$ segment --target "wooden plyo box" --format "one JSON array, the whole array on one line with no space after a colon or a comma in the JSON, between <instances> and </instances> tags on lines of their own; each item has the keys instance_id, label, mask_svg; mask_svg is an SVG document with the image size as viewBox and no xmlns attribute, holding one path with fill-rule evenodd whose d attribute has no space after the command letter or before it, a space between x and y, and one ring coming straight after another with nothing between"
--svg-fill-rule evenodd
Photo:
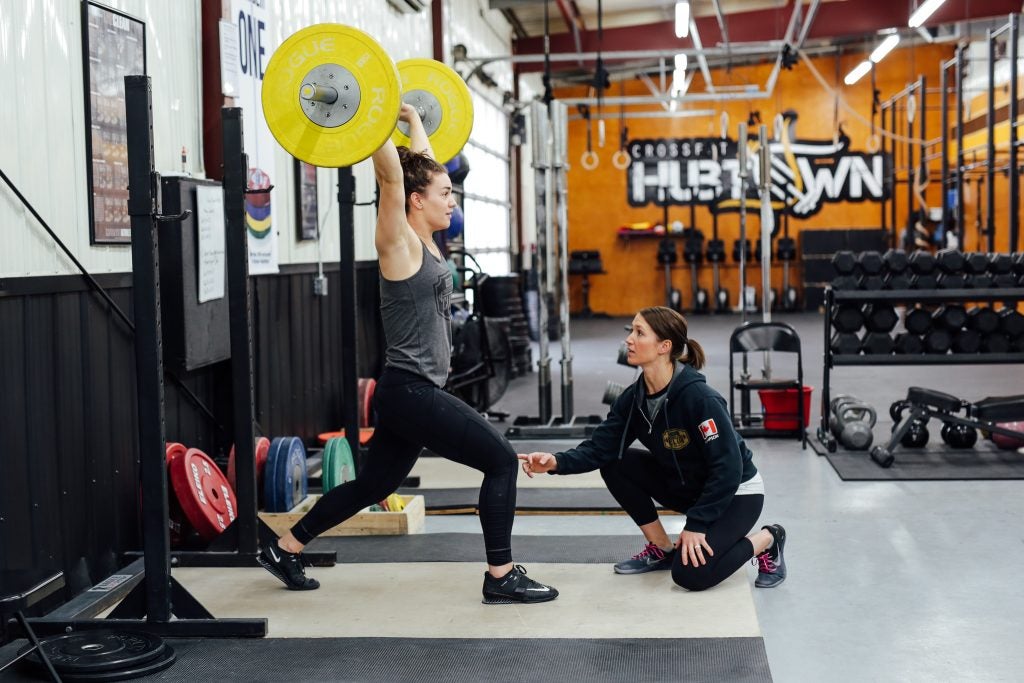
<instances>
[{"instance_id":1,"label":"wooden plyo box","mask_svg":"<svg viewBox=\"0 0 1024 683\"><path fill-rule=\"evenodd\" d=\"M324 532L321 536L358 536L419 534L424 532L425 510L424 496L420 495L402 496L407 506L400 512L377 512L361 511L346 521ZM259 512L259 517L279 535L286 533L319 499L320 495L310 495L288 513Z\"/></svg>"}]
</instances>

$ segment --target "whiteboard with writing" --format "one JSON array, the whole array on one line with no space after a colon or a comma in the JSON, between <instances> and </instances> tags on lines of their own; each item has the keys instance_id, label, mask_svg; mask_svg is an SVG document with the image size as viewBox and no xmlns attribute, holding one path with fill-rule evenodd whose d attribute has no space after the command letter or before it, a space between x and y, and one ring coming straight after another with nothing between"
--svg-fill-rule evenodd
<instances>
[{"instance_id":1,"label":"whiteboard with writing","mask_svg":"<svg viewBox=\"0 0 1024 683\"><path fill-rule=\"evenodd\" d=\"M197 185L196 190L196 201L198 300L201 303L225 297L225 231L222 187L210 185Z\"/></svg>"}]
</instances>

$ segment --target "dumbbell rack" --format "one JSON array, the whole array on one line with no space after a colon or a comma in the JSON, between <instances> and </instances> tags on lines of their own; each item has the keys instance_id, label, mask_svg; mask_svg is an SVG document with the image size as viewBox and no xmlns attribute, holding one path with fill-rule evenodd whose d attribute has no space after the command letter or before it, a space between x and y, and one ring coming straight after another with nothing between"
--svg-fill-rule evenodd
<instances>
[{"instance_id":1,"label":"dumbbell rack","mask_svg":"<svg viewBox=\"0 0 1024 683\"><path fill-rule=\"evenodd\" d=\"M836 442L830 431L827 423L830 401L830 376L832 368L839 366L900 365L951 365L1024 363L1024 353L983 353L909 354L878 355L872 354L834 354L831 349L832 319L834 305L841 303L935 303L1010 301L1024 300L1024 288L955 289L933 290L834 290L830 287L825 290L824 360L821 399L821 425L818 431L818 440L831 452L836 451Z\"/></svg>"}]
</instances>

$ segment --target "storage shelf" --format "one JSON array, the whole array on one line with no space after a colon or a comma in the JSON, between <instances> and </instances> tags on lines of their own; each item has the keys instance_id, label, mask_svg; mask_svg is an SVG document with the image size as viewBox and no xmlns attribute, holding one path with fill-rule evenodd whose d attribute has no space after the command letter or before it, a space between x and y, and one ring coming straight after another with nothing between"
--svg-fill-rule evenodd
<instances>
[{"instance_id":1,"label":"storage shelf","mask_svg":"<svg viewBox=\"0 0 1024 683\"><path fill-rule=\"evenodd\" d=\"M1024 353L1014 353L1010 354L990 353L962 354L951 353L947 354L903 354L889 355L833 354L831 357L833 366L905 365L931 365L954 364L960 365L1024 363Z\"/></svg>"},{"instance_id":2,"label":"storage shelf","mask_svg":"<svg viewBox=\"0 0 1024 683\"><path fill-rule=\"evenodd\" d=\"M924 303L939 302L946 303L956 301L990 301L1024 299L1024 288L988 288L984 289L947 289L925 290L832 290L835 302L874 302L878 301L899 302L920 302Z\"/></svg>"}]
</instances>

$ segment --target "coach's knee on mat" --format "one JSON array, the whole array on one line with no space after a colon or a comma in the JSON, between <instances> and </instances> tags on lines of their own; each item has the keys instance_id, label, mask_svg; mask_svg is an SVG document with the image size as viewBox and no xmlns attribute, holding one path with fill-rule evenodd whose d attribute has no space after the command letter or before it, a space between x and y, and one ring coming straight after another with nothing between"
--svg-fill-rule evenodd
<instances>
[{"instance_id":1,"label":"coach's knee on mat","mask_svg":"<svg viewBox=\"0 0 1024 683\"><path fill-rule=\"evenodd\" d=\"M696 592L705 590L714 586L713 576L708 565L699 566L695 567L691 565L683 565L677 561L672 570L672 577L674 582L681 587L687 590Z\"/></svg>"}]
</instances>

